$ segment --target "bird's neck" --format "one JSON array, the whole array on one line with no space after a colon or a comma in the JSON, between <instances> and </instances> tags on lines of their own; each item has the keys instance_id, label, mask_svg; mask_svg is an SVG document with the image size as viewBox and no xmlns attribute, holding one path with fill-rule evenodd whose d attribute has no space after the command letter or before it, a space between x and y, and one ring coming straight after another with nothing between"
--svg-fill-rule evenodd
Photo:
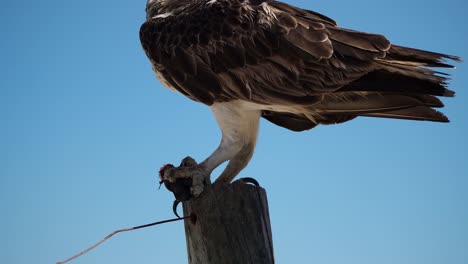
<instances>
[{"instance_id":1,"label":"bird's neck","mask_svg":"<svg viewBox=\"0 0 468 264\"><path fill-rule=\"evenodd\" d=\"M164 6L166 1L167 0L147 0L146 9L147 19L151 18L159 14Z\"/></svg>"},{"instance_id":2,"label":"bird's neck","mask_svg":"<svg viewBox=\"0 0 468 264\"><path fill-rule=\"evenodd\" d=\"M173 11L197 1L204 1L202 0L147 0L146 11L147 15L147 19L164 13L173 12Z\"/></svg>"}]
</instances>

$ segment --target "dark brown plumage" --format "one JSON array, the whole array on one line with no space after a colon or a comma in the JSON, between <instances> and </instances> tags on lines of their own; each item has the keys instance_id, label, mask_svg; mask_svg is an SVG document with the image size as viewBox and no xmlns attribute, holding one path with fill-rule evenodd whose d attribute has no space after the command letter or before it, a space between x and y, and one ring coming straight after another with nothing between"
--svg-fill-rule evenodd
<instances>
[{"instance_id":1,"label":"dark brown plumage","mask_svg":"<svg viewBox=\"0 0 468 264\"><path fill-rule=\"evenodd\" d=\"M453 92L446 88L446 76L432 71L428 67L452 67L443 61L447 59L458 61L457 57L392 45L384 36L359 32L338 27L334 21L320 14L275 1L257 1L250 4L240 0L197 1L180 0L156 1L148 4L148 19L141 27L140 36L143 47L158 73L158 77L167 85L194 100L209 105L214 103L240 99L266 105L301 105L311 110L308 114L264 112L263 117L276 124L294 130L310 129L317 124L339 123L361 116L385 117L446 122L448 118L431 108L444 106L435 96L453 96ZM158 16L165 13L172 13L168 17ZM269 2L262 6L259 2Z\"/></svg>"},{"instance_id":2,"label":"dark brown plumage","mask_svg":"<svg viewBox=\"0 0 468 264\"><path fill-rule=\"evenodd\" d=\"M223 132L223 138L219 148L198 167L208 174L227 159L231 161L219 179L230 181L246 166L252 155L255 144L258 126L258 118L262 117L275 124L294 131L308 130L320 124L335 124L345 122L360 116L448 122L448 118L433 108L443 107L442 102L437 97L451 97L455 93L447 88L447 75L432 70L433 67L451 68L449 61L461 61L458 57L393 45L383 36L350 30L338 27L334 20L315 12L298 8L278 1L210 0L149 0L147 6L147 19L140 29L141 42L157 76L166 86L196 101L210 106Z\"/></svg>"}]
</instances>

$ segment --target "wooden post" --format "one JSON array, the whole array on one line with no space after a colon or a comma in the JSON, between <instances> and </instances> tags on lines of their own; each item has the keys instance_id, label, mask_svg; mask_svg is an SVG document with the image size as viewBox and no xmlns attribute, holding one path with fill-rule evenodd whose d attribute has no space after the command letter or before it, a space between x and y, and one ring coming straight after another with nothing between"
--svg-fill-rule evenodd
<instances>
[{"instance_id":1,"label":"wooden post","mask_svg":"<svg viewBox=\"0 0 468 264\"><path fill-rule=\"evenodd\" d=\"M198 197L182 203L185 217L191 214L196 216L195 220L185 220L185 230L189 264L274 264L274 258L271 231L266 193L263 188L252 185L239 180L229 184L212 184Z\"/></svg>"}]
</instances>

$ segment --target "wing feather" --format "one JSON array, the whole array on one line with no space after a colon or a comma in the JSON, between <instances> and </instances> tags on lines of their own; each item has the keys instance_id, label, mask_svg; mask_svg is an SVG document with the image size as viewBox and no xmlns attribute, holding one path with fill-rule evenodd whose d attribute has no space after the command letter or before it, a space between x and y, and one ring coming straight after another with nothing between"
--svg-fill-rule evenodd
<instances>
[{"instance_id":1,"label":"wing feather","mask_svg":"<svg viewBox=\"0 0 468 264\"><path fill-rule=\"evenodd\" d=\"M168 86L196 101L209 105L214 103L241 99L262 105L275 106L291 106L296 112L287 113L268 110L263 112L264 117L276 124L297 131L311 128L318 124L328 124L344 122L359 116L402 118L417 120L446 121L446 117L431 108L444 106L435 96L454 96L453 92L446 88L447 76L432 70L427 67L451 67L446 60L460 61L459 57L392 45L384 36L339 28L335 21L314 11L304 10L281 2L260 0L243 1L239 0L193 1L182 0L171 6L167 6L162 9L168 16L159 16L155 8L149 8L148 19L140 29L141 43L152 64L157 76Z\"/></svg>"}]
</instances>

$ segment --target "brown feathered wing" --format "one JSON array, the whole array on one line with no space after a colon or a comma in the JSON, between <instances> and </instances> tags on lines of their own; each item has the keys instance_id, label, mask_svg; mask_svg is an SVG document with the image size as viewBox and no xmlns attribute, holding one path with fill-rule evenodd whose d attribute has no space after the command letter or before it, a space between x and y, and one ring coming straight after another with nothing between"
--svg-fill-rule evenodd
<instances>
[{"instance_id":1,"label":"brown feathered wing","mask_svg":"<svg viewBox=\"0 0 468 264\"><path fill-rule=\"evenodd\" d=\"M447 117L432 108L444 106L436 96L454 96L453 92L446 88L447 76L431 70L430 67L451 67L444 60L460 60L456 57L393 45L383 36L339 28L333 20L315 12L301 9L280 2L272 1L262 5L257 1L250 4L237 0L220 0L209 3L201 1L188 1L184 7L171 10L169 16L152 16L141 26L140 37L144 50L151 61L158 77L164 84L194 100L209 105L218 102L241 100L274 107L263 110L262 116L273 123L295 131L310 129L318 124L331 124L344 122L359 116L367 116L448 122Z\"/></svg>"}]
</instances>

